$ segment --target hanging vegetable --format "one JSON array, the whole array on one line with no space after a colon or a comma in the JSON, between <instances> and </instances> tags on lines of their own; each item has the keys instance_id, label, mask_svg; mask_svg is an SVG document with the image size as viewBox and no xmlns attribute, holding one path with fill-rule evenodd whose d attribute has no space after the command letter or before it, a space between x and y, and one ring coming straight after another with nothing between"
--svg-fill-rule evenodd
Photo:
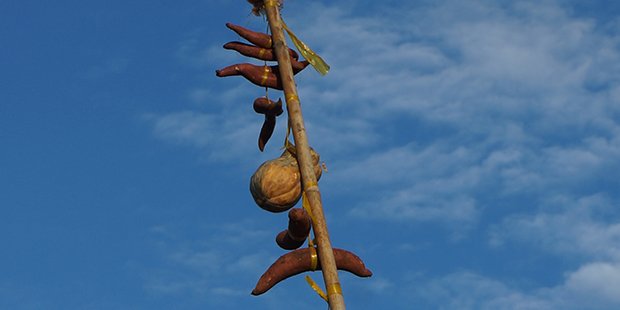
<instances>
[{"instance_id":1,"label":"hanging vegetable","mask_svg":"<svg viewBox=\"0 0 620 310\"><path fill-rule=\"evenodd\" d=\"M254 84L258 86L267 87L279 90L283 90L283 88L278 66L259 66L246 63L242 63L229 66L219 70L216 70L217 77L237 76L241 75ZM292 71L296 74L303 70L308 64L307 62L298 62L302 65Z\"/></svg>"},{"instance_id":2,"label":"hanging vegetable","mask_svg":"<svg viewBox=\"0 0 620 310\"><path fill-rule=\"evenodd\" d=\"M276 243L282 248L286 250L293 250L302 246L309 235L311 227L311 218L303 208L294 208L289 211L288 215L289 221L287 229L279 233L276 237Z\"/></svg>"},{"instance_id":3,"label":"hanging vegetable","mask_svg":"<svg viewBox=\"0 0 620 310\"><path fill-rule=\"evenodd\" d=\"M300 199L302 194L301 177L296 156L287 148L281 156L275 159L264 162L251 177L250 184L250 191L257 205L263 209L272 212L283 212L288 210L294 206ZM311 155L314 166L315 175L318 181L322 173L320 162L320 156L311 148Z\"/></svg>"},{"instance_id":4,"label":"hanging vegetable","mask_svg":"<svg viewBox=\"0 0 620 310\"><path fill-rule=\"evenodd\" d=\"M317 258L316 249L312 247L295 250L283 255L274 262L261 277L251 294L254 295L259 295L264 293L283 280L301 273L310 271L321 270L321 265ZM333 248L333 251L337 269L350 272L360 277L368 277L372 276L372 272L368 269L360 258L351 252L341 249Z\"/></svg>"},{"instance_id":5,"label":"hanging vegetable","mask_svg":"<svg viewBox=\"0 0 620 310\"><path fill-rule=\"evenodd\" d=\"M283 113L281 98L276 102L272 101L265 97L260 97L262 98L257 98L254 102L253 107L255 111L260 114L264 114L265 118L259 135L258 144L260 151L263 151L266 144L272 135L275 128L276 122L276 117Z\"/></svg>"}]
</instances>

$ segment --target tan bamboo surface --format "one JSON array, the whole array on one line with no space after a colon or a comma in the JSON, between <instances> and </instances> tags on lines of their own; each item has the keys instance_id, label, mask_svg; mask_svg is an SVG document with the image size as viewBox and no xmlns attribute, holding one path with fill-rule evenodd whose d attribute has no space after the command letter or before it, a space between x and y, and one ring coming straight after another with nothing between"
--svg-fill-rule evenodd
<instances>
[{"instance_id":1,"label":"tan bamboo surface","mask_svg":"<svg viewBox=\"0 0 620 310\"><path fill-rule=\"evenodd\" d=\"M297 157L299 164L304 190L313 214L313 228L318 250L318 254L328 298L328 303L331 310L346 310L345 306L333 252L323 211L321 197L313 166L310 150L298 95L282 25L278 2L277 0L264 0L265 9L273 40L273 47L276 54L285 95L290 127L291 127L295 142Z\"/></svg>"}]
</instances>

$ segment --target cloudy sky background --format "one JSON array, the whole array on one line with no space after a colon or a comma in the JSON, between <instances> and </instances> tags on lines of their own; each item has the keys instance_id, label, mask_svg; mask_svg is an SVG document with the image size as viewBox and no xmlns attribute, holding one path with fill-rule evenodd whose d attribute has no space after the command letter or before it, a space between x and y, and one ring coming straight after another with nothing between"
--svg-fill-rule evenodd
<instances>
[{"instance_id":1,"label":"cloudy sky background","mask_svg":"<svg viewBox=\"0 0 620 310\"><path fill-rule=\"evenodd\" d=\"M330 64L333 70L323 78L310 68L296 76L310 141L328 167L320 184L333 245L356 252L375 274L368 280L340 273L346 304L353 309L618 309L620 297L620 5L603 1L310 1L288 0L282 13L289 26ZM278 156L285 131L283 115L264 154L257 150L256 141L263 117L254 113L250 103L265 92L238 77L216 79L214 70L238 62L252 62L220 46L239 37L223 26L227 21L264 32L265 21L251 15L246 1L194 0L181 4L171 1L65 1L43 4L27 1L0 2L0 144L0 309L317 309L325 306L300 276L287 280L259 298L248 295L260 275L282 252L272 239L286 224L286 214L271 214L255 207L248 190L248 179L261 162Z\"/></svg>"}]
</instances>

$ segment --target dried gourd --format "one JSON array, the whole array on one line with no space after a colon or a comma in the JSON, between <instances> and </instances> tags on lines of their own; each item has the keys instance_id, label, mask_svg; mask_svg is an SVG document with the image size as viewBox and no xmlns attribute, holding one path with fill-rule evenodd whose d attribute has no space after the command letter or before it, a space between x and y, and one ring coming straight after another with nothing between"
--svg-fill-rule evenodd
<instances>
[{"instance_id":1,"label":"dried gourd","mask_svg":"<svg viewBox=\"0 0 620 310\"><path fill-rule=\"evenodd\" d=\"M301 197L301 177L296 156L292 153L295 151L286 149L281 156L275 159L264 162L251 177L250 184L250 191L257 205L263 209L272 212L283 212L289 210L298 202ZM314 170L317 180L321 177L322 171L320 164L320 157L312 148L310 149Z\"/></svg>"}]
</instances>

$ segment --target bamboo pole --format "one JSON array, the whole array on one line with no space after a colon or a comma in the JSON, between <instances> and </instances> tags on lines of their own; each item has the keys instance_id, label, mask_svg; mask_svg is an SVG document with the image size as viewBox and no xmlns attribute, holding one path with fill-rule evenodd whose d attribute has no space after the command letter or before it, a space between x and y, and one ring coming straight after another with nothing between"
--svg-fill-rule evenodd
<instances>
[{"instance_id":1,"label":"bamboo pole","mask_svg":"<svg viewBox=\"0 0 620 310\"><path fill-rule=\"evenodd\" d=\"M283 86L290 125L294 137L298 162L302 179L303 188L305 192L313 214L313 228L318 249L318 254L328 298L329 307L333 310L345 310L344 300L338 276L337 269L324 215L320 193L313 167L311 155L303 118L291 64L285 39L277 0L264 0L266 14L272 35L273 45L276 54Z\"/></svg>"}]
</instances>

